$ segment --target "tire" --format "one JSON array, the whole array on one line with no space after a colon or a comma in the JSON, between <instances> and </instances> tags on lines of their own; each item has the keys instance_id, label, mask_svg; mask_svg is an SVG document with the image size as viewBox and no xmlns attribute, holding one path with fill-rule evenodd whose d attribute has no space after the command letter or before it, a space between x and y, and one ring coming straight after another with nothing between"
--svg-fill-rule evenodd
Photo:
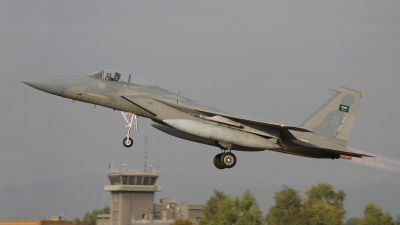
<instances>
[{"instance_id":1,"label":"tire","mask_svg":"<svg viewBox=\"0 0 400 225\"><path fill-rule=\"evenodd\" d=\"M216 168L221 169L225 169L224 165L222 163L221 159L222 153L221 153L219 154L218 154L215 156L213 161Z\"/></svg>"},{"instance_id":2,"label":"tire","mask_svg":"<svg viewBox=\"0 0 400 225\"><path fill-rule=\"evenodd\" d=\"M237 161L236 157L233 153L229 152L226 153L221 156L221 162L225 168L230 168L234 167Z\"/></svg>"},{"instance_id":3,"label":"tire","mask_svg":"<svg viewBox=\"0 0 400 225\"><path fill-rule=\"evenodd\" d=\"M133 141L132 138L129 137L129 140L126 136L123 140L123 145L127 148L131 147L133 145Z\"/></svg>"}]
</instances>

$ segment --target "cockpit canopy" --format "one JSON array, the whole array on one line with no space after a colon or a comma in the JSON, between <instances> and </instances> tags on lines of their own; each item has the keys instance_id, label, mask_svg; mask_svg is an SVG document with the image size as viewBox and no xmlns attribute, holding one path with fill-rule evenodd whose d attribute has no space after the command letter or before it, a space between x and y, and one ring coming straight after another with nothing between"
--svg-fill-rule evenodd
<instances>
[{"instance_id":1,"label":"cockpit canopy","mask_svg":"<svg viewBox=\"0 0 400 225\"><path fill-rule=\"evenodd\" d=\"M153 84L140 78L130 74L124 72L113 70L100 70L102 71L98 71L86 74L85 76L96 79L106 80L109 81L122 82L138 84L149 85L153 85Z\"/></svg>"}]
</instances>

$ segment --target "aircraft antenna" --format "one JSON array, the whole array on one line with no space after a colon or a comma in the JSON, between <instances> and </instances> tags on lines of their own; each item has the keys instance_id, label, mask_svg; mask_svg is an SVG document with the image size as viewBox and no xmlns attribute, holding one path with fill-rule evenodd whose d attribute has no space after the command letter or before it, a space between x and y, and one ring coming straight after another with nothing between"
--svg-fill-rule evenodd
<instances>
[{"instance_id":1,"label":"aircraft antenna","mask_svg":"<svg viewBox=\"0 0 400 225\"><path fill-rule=\"evenodd\" d=\"M148 135L144 136L145 143L145 147L144 158L143 156L144 160L144 168L146 172L147 170L147 160L148 156L147 154L147 150L148 136L146 136Z\"/></svg>"}]
</instances>

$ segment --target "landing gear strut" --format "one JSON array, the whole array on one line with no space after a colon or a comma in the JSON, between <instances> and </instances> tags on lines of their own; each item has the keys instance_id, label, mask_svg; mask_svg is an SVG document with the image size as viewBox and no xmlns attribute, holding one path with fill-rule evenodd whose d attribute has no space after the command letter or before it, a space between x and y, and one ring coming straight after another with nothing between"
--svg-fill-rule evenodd
<instances>
[{"instance_id":1,"label":"landing gear strut","mask_svg":"<svg viewBox=\"0 0 400 225\"><path fill-rule=\"evenodd\" d=\"M213 161L216 168L221 169L230 168L234 167L237 161L236 157L233 153L224 151L223 153L220 153L215 156Z\"/></svg>"},{"instance_id":2,"label":"landing gear strut","mask_svg":"<svg viewBox=\"0 0 400 225\"><path fill-rule=\"evenodd\" d=\"M130 138L130 133L133 123L135 126L136 130L138 130L138 120L137 122L138 117L137 115L132 113L126 112L121 111L122 114L125 120L126 124L126 128L128 128L128 131L126 136L123 140L123 145L128 148L132 146L133 145L133 141L131 137ZM128 119L129 115L131 117Z\"/></svg>"}]
</instances>

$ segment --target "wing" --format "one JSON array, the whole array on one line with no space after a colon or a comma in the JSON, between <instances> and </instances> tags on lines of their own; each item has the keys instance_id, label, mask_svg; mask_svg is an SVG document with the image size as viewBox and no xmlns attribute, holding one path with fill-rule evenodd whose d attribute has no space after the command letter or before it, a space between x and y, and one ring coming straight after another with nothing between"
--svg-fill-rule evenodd
<instances>
[{"instance_id":1,"label":"wing","mask_svg":"<svg viewBox=\"0 0 400 225\"><path fill-rule=\"evenodd\" d=\"M281 124L269 123L244 118L231 115L227 114L214 112L201 109L195 109L196 111L201 112L210 116L218 116L227 118L238 122L242 121L243 122L271 128L278 129L292 130L302 132L312 132L312 131L299 127L285 125Z\"/></svg>"},{"instance_id":2,"label":"wing","mask_svg":"<svg viewBox=\"0 0 400 225\"><path fill-rule=\"evenodd\" d=\"M203 109L208 106L199 106L203 108L199 108L198 104L186 101L166 99L156 98L153 97L153 99L161 103L193 116L216 123L227 125L234 128L247 132L259 135L270 138L274 138L278 139L282 134L286 134L289 139L295 139L288 130L293 130L301 132L312 132L303 128L271 123L263 122L236 116L225 113L216 109L215 110L210 107L207 109Z\"/></svg>"}]
</instances>

